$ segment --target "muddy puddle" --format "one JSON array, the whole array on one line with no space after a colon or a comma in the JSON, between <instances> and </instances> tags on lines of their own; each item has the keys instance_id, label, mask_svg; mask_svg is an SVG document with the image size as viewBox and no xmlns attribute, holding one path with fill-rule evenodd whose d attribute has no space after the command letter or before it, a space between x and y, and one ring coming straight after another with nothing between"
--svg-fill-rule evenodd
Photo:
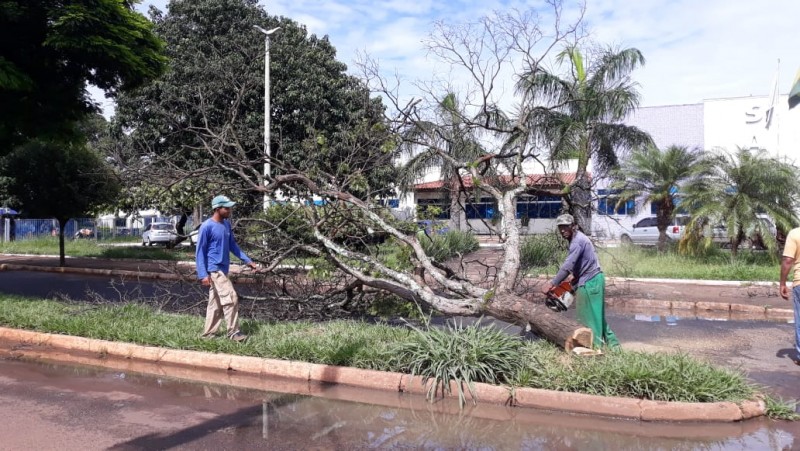
<instances>
[{"instance_id":1,"label":"muddy puddle","mask_svg":"<svg viewBox=\"0 0 800 451\"><path fill-rule=\"evenodd\" d=\"M676 450L703 449L726 450L793 449L800 445L793 433L778 422L754 420L731 424L658 424L560 414L485 404L469 405L462 411L454 401L427 402L423 397L288 380L268 379L218 371L208 371L87 355L77 357L78 364L57 363L66 356L56 351L29 347L0 352L0 381L42 386L65 393L113 393L108 402L127 412L105 417L106 422L124 422L131 418L156 418L165 408L174 416L179 408L203 415L180 414L183 423L166 421L161 431L156 423L153 430L124 439L116 449L161 449L168 447L192 449L212 444L224 447L287 449L485 449L576 450L601 449L628 450ZM213 406L225 406L216 412ZM200 384L189 379L207 381Z\"/></svg>"}]
</instances>

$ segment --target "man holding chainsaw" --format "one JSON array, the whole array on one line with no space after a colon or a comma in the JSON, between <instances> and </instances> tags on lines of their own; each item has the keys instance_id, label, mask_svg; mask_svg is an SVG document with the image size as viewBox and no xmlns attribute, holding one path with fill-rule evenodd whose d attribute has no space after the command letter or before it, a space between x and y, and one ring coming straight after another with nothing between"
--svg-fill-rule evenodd
<instances>
[{"instance_id":1,"label":"man holding chainsaw","mask_svg":"<svg viewBox=\"0 0 800 451\"><path fill-rule=\"evenodd\" d=\"M555 277L543 287L542 292L546 294L571 275L572 283L576 290L576 308L578 321L591 329L594 336L594 347L608 346L614 348L618 348L620 343L606 321L604 312L605 278L600 268L599 261L593 245L587 236L577 229L572 214L562 214L556 220L559 234L569 242L568 254Z\"/></svg>"}]
</instances>

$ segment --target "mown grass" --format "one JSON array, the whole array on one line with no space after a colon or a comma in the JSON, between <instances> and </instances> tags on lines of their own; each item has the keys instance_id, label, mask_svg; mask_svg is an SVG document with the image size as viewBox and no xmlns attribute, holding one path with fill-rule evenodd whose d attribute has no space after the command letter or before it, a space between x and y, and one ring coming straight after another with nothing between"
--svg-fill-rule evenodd
<instances>
[{"instance_id":1,"label":"mown grass","mask_svg":"<svg viewBox=\"0 0 800 451\"><path fill-rule=\"evenodd\" d=\"M627 246L626 247L601 249L598 252L603 270L609 276L653 278L750 281L779 281L779 262L766 252L741 251L735 260L731 260L730 251L718 249L709 252L705 255L692 257L679 255L674 249L660 255L656 249Z\"/></svg>"},{"instance_id":2,"label":"mown grass","mask_svg":"<svg viewBox=\"0 0 800 451\"><path fill-rule=\"evenodd\" d=\"M223 339L201 339L202 317L160 312L146 306L133 304L109 305L67 304L54 301L8 296L0 298L0 325L56 333L180 349L236 354L392 371L411 372L443 382L451 380L465 382L467 390L472 382L507 383L512 385L602 395L689 402L739 401L752 398L759 390L740 372L717 367L682 354L654 354L624 351L610 352L602 357L586 358L572 356L545 342L530 342L499 332L493 328L474 325L441 329L423 327L415 329L352 321L268 323L250 320L243 321L242 329L251 338L242 344ZM771 412L785 417L790 409L787 403L772 400Z\"/></svg>"},{"instance_id":3,"label":"mown grass","mask_svg":"<svg viewBox=\"0 0 800 451\"><path fill-rule=\"evenodd\" d=\"M617 248L598 248L598 254L603 271L609 276L626 277L678 279L726 280L743 281L778 281L779 271L778 261L766 252L740 251L736 259L732 259L730 251L714 247L707 249L703 255L693 256L680 255L674 247L661 254L654 248L645 248L633 246L624 246ZM566 256L566 241L553 234L529 236L523 240L520 253L523 266L529 274L554 274Z\"/></svg>"},{"instance_id":4,"label":"mown grass","mask_svg":"<svg viewBox=\"0 0 800 451\"><path fill-rule=\"evenodd\" d=\"M73 257L86 257L109 258L154 260L194 260L194 248L187 246L181 246L171 249L161 246L146 247L142 246L108 246L108 241L84 240L74 240L66 239L65 244L65 255ZM58 237L47 237L30 240L19 240L12 242L0 243L0 253L17 254L48 255L59 255Z\"/></svg>"}]
</instances>

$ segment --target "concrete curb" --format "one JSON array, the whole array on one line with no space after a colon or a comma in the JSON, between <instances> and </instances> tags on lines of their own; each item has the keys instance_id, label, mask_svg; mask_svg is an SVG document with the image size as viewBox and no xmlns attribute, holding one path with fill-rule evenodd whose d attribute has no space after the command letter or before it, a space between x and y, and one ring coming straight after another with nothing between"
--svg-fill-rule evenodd
<instances>
[{"instance_id":1,"label":"concrete curb","mask_svg":"<svg viewBox=\"0 0 800 451\"><path fill-rule=\"evenodd\" d=\"M64 335L36 332L0 327L0 339L24 343L49 346L72 351L93 353L102 356L112 356L202 369L232 371L260 377L276 377L305 382L316 382L390 392L426 394L431 384L420 377L406 374L272 359L162 348ZM526 388L515 388L476 383L474 387L476 400L516 407L646 421L734 422L765 415L766 407L762 400L745 401L740 405L731 402L709 403L691 403L663 402L572 393ZM451 386L450 398L459 396L455 386ZM472 401L472 395L465 389L467 399ZM14 351L24 355L25 350L18 348Z\"/></svg>"},{"instance_id":2,"label":"concrete curb","mask_svg":"<svg viewBox=\"0 0 800 451\"><path fill-rule=\"evenodd\" d=\"M0 265L0 271L33 271L57 273L85 274L90 275L118 276L144 279L167 280L184 280L190 276L183 277L169 273L142 272L138 271L107 269L85 268L63 267L56 267L33 265L25 265L4 263Z\"/></svg>"},{"instance_id":3,"label":"concrete curb","mask_svg":"<svg viewBox=\"0 0 800 451\"><path fill-rule=\"evenodd\" d=\"M654 309L705 312L716 312L727 313L732 316L738 315L750 317L754 315L763 315L766 317L777 319L793 319L794 311L790 309L774 308L770 306L763 306L732 303L716 302L710 302L670 301L630 298L609 298L605 301L607 306L612 307L626 309L645 308L650 310Z\"/></svg>"},{"instance_id":4,"label":"concrete curb","mask_svg":"<svg viewBox=\"0 0 800 451\"><path fill-rule=\"evenodd\" d=\"M645 278L615 277L610 276L606 278L607 284L610 283L620 284L628 282L650 283L673 284L687 284L705 286L718 286L741 287L753 286L776 287L780 284L776 281L737 281L717 280L695 279L679 279L657 278ZM531 275L529 277L534 279L551 280L553 277L543 274ZM787 286L791 287L792 283L787 280Z\"/></svg>"}]
</instances>

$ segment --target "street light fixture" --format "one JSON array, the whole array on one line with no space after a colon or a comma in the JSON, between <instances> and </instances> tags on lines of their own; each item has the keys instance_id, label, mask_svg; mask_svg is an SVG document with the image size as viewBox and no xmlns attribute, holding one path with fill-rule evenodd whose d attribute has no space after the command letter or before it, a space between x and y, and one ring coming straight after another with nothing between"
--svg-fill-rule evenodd
<instances>
[{"instance_id":1,"label":"street light fixture","mask_svg":"<svg viewBox=\"0 0 800 451\"><path fill-rule=\"evenodd\" d=\"M271 171L270 126L270 73L269 69L270 63L270 57L269 48L271 35L280 29L280 26L269 30L268 31L257 25L253 26L265 35L265 88L264 125L264 146L266 159L264 166L264 184L267 186ZM263 202L263 209L266 211L269 205L269 197L265 191Z\"/></svg>"}]
</instances>

